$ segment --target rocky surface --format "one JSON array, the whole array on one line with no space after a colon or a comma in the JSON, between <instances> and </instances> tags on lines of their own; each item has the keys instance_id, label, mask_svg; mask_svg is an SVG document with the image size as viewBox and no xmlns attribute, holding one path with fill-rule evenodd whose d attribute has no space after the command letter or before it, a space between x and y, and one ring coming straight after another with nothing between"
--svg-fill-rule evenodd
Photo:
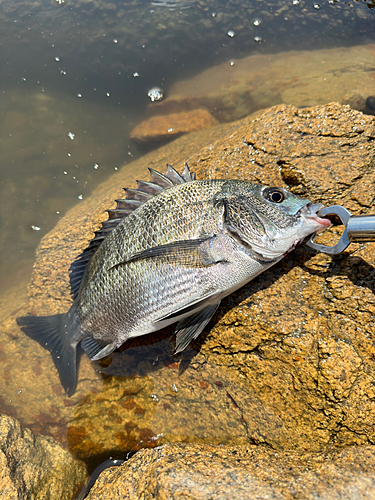
<instances>
[{"instance_id":1,"label":"rocky surface","mask_svg":"<svg viewBox=\"0 0 375 500\"><path fill-rule=\"evenodd\" d=\"M169 330L131 342L100 366L82 356L77 393L70 399L63 393L49 353L22 334L15 324L15 317L26 313L49 314L66 311L70 304L68 270L71 262L80 252L106 216L104 212L122 193L122 186L134 185L135 178L147 179L147 166L163 171L166 161L180 169L186 160L199 178L237 178L287 187L294 192L329 205L342 204L354 213L370 213L374 204L375 120L346 106L332 104L303 109L287 106L277 106L260 115L185 136L133 163L133 169L125 168L98 188L92 196L70 211L42 241L37 256L27 304L24 299L24 289L11 292L0 306L3 320L1 351L2 407L4 412L17 416L35 432L53 435L81 458L100 456L173 442L237 445L266 444L277 450L317 451L332 446L368 445L374 443L375 391L374 338L374 244L353 244L342 256L334 257L318 254L305 247L296 250L277 265L225 300L212 321L197 341L179 356L173 356L173 339Z\"/></svg>"},{"instance_id":2,"label":"rocky surface","mask_svg":"<svg viewBox=\"0 0 375 500\"><path fill-rule=\"evenodd\" d=\"M196 109L191 111L154 116L143 121L130 132L130 139L141 142L161 142L171 140L189 132L196 131L212 127L219 124L206 109Z\"/></svg>"},{"instance_id":3,"label":"rocky surface","mask_svg":"<svg viewBox=\"0 0 375 500\"><path fill-rule=\"evenodd\" d=\"M310 51L293 51L269 55L254 55L241 59L233 59L225 63L214 66L191 78L177 82L172 86L165 100L149 106L149 111L156 114L181 112L198 108L206 108L219 122L232 121L241 118L257 110L281 103L302 107L317 105L333 101L339 102L373 115L373 110L366 105L366 99L374 93L375 61L375 44Z\"/></svg>"},{"instance_id":4,"label":"rocky surface","mask_svg":"<svg viewBox=\"0 0 375 500\"><path fill-rule=\"evenodd\" d=\"M34 436L29 429L22 428L18 421L5 415L0 415L0 499L5 500L22 500L26 499L41 500L65 499L70 500L78 483L83 482L86 476L86 466L74 458L50 437Z\"/></svg>"},{"instance_id":5,"label":"rocky surface","mask_svg":"<svg viewBox=\"0 0 375 500\"><path fill-rule=\"evenodd\" d=\"M218 447L203 445L179 445L168 445L151 450L143 450L122 466L104 471L88 495L87 500L103 500L109 498L116 500L158 499L158 500L183 498L187 500L226 499L238 498L252 500L257 499L290 500L298 498L306 500L314 499L335 500L370 500L375 498L375 450L371 447L356 448L351 447L344 450L334 449L328 452L312 453L281 452L258 446L238 447Z\"/></svg>"}]
</instances>

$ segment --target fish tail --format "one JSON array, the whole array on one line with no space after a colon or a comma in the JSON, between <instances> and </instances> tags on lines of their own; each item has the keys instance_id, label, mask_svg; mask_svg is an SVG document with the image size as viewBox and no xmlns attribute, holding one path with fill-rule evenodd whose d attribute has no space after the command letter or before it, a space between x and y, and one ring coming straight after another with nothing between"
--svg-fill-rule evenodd
<instances>
[{"instance_id":1,"label":"fish tail","mask_svg":"<svg viewBox=\"0 0 375 500\"><path fill-rule=\"evenodd\" d=\"M75 392L77 381L76 352L77 343L75 339L77 336L77 325L79 329L78 315L71 309L68 313L49 316L25 316L16 318L17 323L28 336L39 343L44 348L50 351L55 365L58 371L61 384L69 397Z\"/></svg>"}]
</instances>

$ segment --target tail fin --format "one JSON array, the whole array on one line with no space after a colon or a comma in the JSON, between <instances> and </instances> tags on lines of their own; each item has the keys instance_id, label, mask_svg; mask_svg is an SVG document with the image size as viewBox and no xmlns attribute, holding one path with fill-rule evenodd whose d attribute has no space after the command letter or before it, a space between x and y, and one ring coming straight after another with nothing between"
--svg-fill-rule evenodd
<instances>
[{"instance_id":1,"label":"tail fin","mask_svg":"<svg viewBox=\"0 0 375 500\"><path fill-rule=\"evenodd\" d=\"M70 310L67 314L59 314L51 316L40 317L36 316L25 316L17 318L17 323L21 328L29 337L38 342L41 346L50 351L55 365L58 371L61 383L69 397L75 392L77 382L76 353L76 348L77 342L73 342L74 334L74 328L75 322L71 320Z\"/></svg>"}]
</instances>

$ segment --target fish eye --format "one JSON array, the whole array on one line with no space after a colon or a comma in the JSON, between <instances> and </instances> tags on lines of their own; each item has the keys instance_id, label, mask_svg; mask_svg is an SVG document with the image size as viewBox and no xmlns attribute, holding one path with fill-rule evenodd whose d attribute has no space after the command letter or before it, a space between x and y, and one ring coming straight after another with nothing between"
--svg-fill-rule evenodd
<instances>
[{"instance_id":1,"label":"fish eye","mask_svg":"<svg viewBox=\"0 0 375 500\"><path fill-rule=\"evenodd\" d=\"M270 187L271 188L266 188L263 193L264 198L274 203L281 203L285 198L285 196L283 192L280 188Z\"/></svg>"}]
</instances>

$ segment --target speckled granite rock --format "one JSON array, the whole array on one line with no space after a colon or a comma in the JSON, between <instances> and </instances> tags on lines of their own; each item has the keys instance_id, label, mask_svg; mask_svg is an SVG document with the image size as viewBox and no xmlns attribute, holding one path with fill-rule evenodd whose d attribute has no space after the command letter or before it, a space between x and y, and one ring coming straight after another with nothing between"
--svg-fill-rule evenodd
<instances>
[{"instance_id":1,"label":"speckled granite rock","mask_svg":"<svg viewBox=\"0 0 375 500\"><path fill-rule=\"evenodd\" d=\"M86 474L86 466L74 458L50 437L34 436L29 429L22 428L18 421L5 415L0 415L0 500L44 499L43 500L63 499L70 500L77 483L84 481Z\"/></svg>"},{"instance_id":2,"label":"speckled granite rock","mask_svg":"<svg viewBox=\"0 0 375 500\"><path fill-rule=\"evenodd\" d=\"M280 452L257 446L239 447L218 447L203 445L179 445L168 445L151 450L143 450L122 466L104 471L100 476L88 495L87 500L132 500L145 499L169 500L183 498L187 500L206 500L213 498L223 500L237 498L251 500L259 499L286 500L298 499L311 500L321 499L328 500L370 500L375 498L375 449L371 447L351 447L344 450L334 449L325 453L312 453Z\"/></svg>"},{"instance_id":3,"label":"speckled granite rock","mask_svg":"<svg viewBox=\"0 0 375 500\"><path fill-rule=\"evenodd\" d=\"M203 107L207 109L220 122L239 119L257 110L281 103L302 107L317 105L333 101L349 104L354 108L371 114L375 114L366 104L366 99L374 93L375 44L353 47L344 47L314 51L292 51L269 55L258 54L216 65L189 79L177 82L172 86L166 99L159 103L154 103L148 107L151 113L175 113Z\"/></svg>"},{"instance_id":4,"label":"speckled granite rock","mask_svg":"<svg viewBox=\"0 0 375 500\"><path fill-rule=\"evenodd\" d=\"M29 291L30 301L27 307L16 294L7 297L1 370L4 383L2 404L7 412L22 416L22 420L36 432L52 434L82 458L179 441L215 444L268 444L275 449L317 450L334 445L342 446L372 444L375 440L374 420L375 416L374 313L375 309L374 280L375 244L353 245L339 258L320 255L305 247L296 250L276 266L225 300L207 329L186 352L174 358L168 330L127 343L122 352L115 353L110 366L94 364L82 356L77 393L70 399L63 394L49 353L21 333L14 322L16 316L32 311L38 314L50 314L65 311L69 307L68 270L71 262L85 246L105 215L104 211L135 178L146 178L147 165L162 171L166 160L178 168L187 160L199 178L231 177L284 186L313 200L329 204L339 203L356 213L370 213L374 204L375 119L337 103L304 109L280 105L254 118L188 135L134 163L132 172L124 169L97 189L91 197L69 212L41 242Z\"/></svg>"}]
</instances>

